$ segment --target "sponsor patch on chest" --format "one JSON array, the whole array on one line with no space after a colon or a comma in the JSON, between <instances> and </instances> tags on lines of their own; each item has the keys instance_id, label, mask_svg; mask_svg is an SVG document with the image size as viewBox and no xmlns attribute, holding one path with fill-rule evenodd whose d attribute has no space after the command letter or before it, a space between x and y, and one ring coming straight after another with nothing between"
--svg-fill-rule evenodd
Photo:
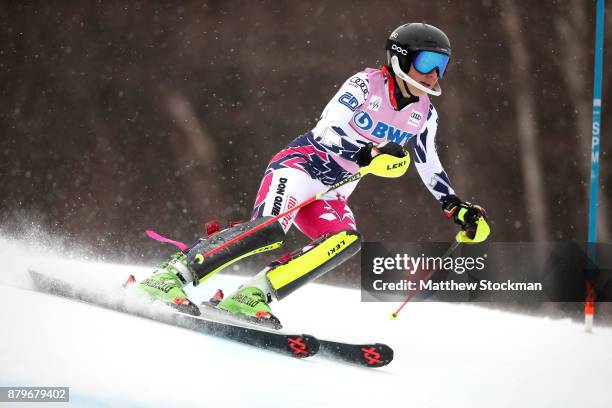
<instances>
[{"instance_id":1,"label":"sponsor patch on chest","mask_svg":"<svg viewBox=\"0 0 612 408\"><path fill-rule=\"evenodd\" d=\"M383 121L376 121L367 111L359 111L353 117L352 124L353 128L370 140L378 142L386 139L397 143L401 145L405 143L413 134L400 128L397 128Z\"/></svg>"},{"instance_id":2,"label":"sponsor patch on chest","mask_svg":"<svg viewBox=\"0 0 612 408\"><path fill-rule=\"evenodd\" d=\"M418 127L423 115L422 113L415 110L410 113L409 121L409 125L416 127Z\"/></svg>"}]
</instances>

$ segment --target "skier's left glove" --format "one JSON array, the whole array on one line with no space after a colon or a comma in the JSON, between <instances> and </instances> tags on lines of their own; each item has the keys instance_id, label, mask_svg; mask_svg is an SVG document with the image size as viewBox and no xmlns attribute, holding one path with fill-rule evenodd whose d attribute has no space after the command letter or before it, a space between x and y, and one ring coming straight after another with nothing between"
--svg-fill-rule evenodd
<instances>
[{"instance_id":1,"label":"skier's left glove","mask_svg":"<svg viewBox=\"0 0 612 408\"><path fill-rule=\"evenodd\" d=\"M464 202L455 195L448 195L441 200L444 213L448 218L452 218L455 223L461 226L462 230L457 236L457 240L463 242L475 243L485 241L490 232L486 211L480 206L472 204L468 202Z\"/></svg>"},{"instance_id":2,"label":"skier's left glove","mask_svg":"<svg viewBox=\"0 0 612 408\"><path fill-rule=\"evenodd\" d=\"M371 163L373 158L380 154L388 154L395 157L405 157L407 154L402 146L392 141L387 141L383 142L377 146L374 146L373 143L366 143L359 141L358 142L363 145L356 153L355 156L357 164L361 167L367 166Z\"/></svg>"}]
</instances>

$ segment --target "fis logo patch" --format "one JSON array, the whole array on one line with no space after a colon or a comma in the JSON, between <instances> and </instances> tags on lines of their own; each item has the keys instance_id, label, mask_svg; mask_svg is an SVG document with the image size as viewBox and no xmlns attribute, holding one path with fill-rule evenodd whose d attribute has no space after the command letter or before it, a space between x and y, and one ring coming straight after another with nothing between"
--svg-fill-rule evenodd
<instances>
[{"instance_id":1,"label":"fis logo patch","mask_svg":"<svg viewBox=\"0 0 612 408\"><path fill-rule=\"evenodd\" d=\"M381 97L377 96L378 95L373 95L370 100L368 104L367 109L373 111L377 111L380 109L381 105L381 101L382 101Z\"/></svg>"}]
</instances>

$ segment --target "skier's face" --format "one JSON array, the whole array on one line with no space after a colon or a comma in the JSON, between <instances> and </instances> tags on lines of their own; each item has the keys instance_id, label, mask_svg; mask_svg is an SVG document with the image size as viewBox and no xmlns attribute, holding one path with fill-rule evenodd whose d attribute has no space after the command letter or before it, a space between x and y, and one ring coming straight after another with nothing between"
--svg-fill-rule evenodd
<instances>
[{"instance_id":1,"label":"skier's face","mask_svg":"<svg viewBox=\"0 0 612 408\"><path fill-rule=\"evenodd\" d=\"M422 85L430 89L431 89L437 84L438 80L438 75L435 69L430 72L426 74L420 74L411 64L408 74L411 78L418 82ZM421 96L426 93L407 83L409 89L411 94L415 96Z\"/></svg>"}]
</instances>

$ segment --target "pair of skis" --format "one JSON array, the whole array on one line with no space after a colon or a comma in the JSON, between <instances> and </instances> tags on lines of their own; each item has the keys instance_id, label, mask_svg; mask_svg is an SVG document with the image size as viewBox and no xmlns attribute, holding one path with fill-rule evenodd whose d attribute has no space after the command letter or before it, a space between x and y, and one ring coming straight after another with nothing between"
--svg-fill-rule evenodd
<instances>
[{"instance_id":1,"label":"pair of skis","mask_svg":"<svg viewBox=\"0 0 612 408\"><path fill-rule=\"evenodd\" d=\"M393 358L393 350L387 345L378 343L362 344L354 344L322 340L307 334L286 334L269 330L264 328L250 327L241 324L207 318L205 308L202 316L195 316L172 310L165 310L161 313L157 313L148 308L131 307L125 299L105 296L86 289L78 288L67 282L59 279L50 277L38 272L30 270L30 275L37 291L59 296L116 311L172 325L206 334L239 342L245 344L298 358L305 358L317 355L367 367L381 367L390 363Z\"/></svg>"}]
</instances>

